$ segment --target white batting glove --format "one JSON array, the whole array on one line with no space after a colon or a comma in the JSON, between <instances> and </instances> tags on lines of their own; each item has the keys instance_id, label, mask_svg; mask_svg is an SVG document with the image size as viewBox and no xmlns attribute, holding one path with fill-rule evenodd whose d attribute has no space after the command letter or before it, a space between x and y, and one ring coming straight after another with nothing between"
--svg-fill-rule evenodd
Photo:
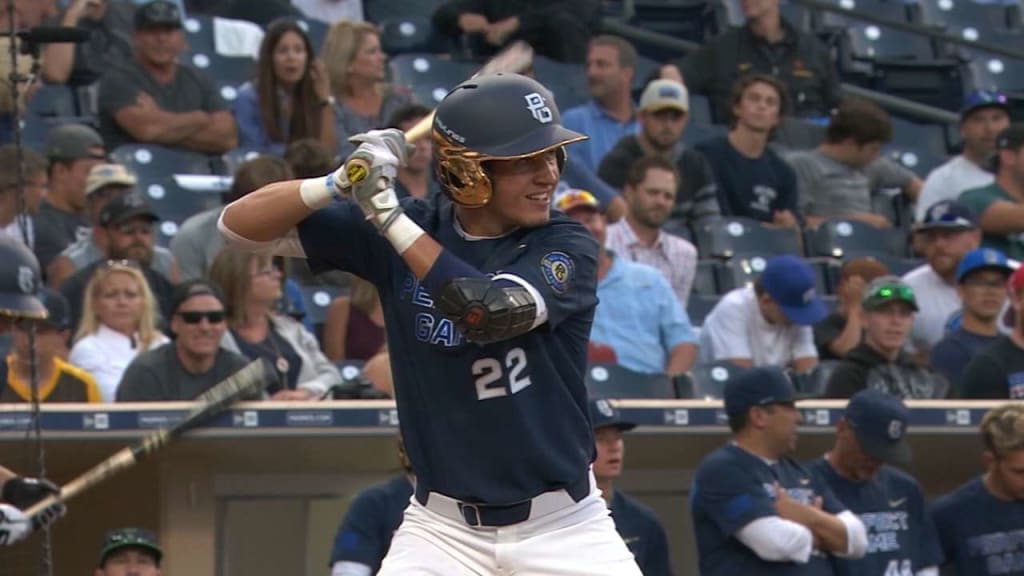
<instances>
[{"instance_id":1,"label":"white batting glove","mask_svg":"<svg viewBox=\"0 0 1024 576\"><path fill-rule=\"evenodd\" d=\"M348 140L359 145L346 161L344 169L336 172L336 178L340 175L343 180L335 185L351 189L351 196L359 205L368 219L384 233L390 224L401 212L394 186L398 168L406 163L408 150L403 133L397 129L377 130L354 136ZM355 167L354 161L360 162L364 166L369 166L368 170Z\"/></svg>"},{"instance_id":2,"label":"white batting glove","mask_svg":"<svg viewBox=\"0 0 1024 576\"><path fill-rule=\"evenodd\" d=\"M7 504L0 504L0 546L9 546L27 538L32 531L32 523L29 519L22 511L15 507Z\"/></svg>"}]
</instances>

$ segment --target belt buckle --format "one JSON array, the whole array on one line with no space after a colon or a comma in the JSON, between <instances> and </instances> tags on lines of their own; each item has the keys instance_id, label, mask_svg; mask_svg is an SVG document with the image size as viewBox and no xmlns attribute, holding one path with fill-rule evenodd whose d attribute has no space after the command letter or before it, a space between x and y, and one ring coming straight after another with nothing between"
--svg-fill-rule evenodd
<instances>
[{"instance_id":1,"label":"belt buckle","mask_svg":"<svg viewBox=\"0 0 1024 576\"><path fill-rule=\"evenodd\" d=\"M474 527L482 526L482 521L478 505L459 502L459 508L464 520L469 526Z\"/></svg>"}]
</instances>

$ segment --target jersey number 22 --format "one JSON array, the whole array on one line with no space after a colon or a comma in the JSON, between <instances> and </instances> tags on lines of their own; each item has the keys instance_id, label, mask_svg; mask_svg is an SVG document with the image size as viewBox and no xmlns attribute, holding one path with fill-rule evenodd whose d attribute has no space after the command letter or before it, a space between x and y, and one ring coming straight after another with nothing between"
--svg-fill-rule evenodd
<instances>
[{"instance_id":1,"label":"jersey number 22","mask_svg":"<svg viewBox=\"0 0 1024 576\"><path fill-rule=\"evenodd\" d=\"M527 366L527 359L524 351L520 346L509 350L505 356L503 364L498 358L481 358L475 361L471 367L479 400L483 400L501 397L511 394L515 394L531 384L530 376L522 374ZM507 383L504 381L507 373Z\"/></svg>"}]
</instances>

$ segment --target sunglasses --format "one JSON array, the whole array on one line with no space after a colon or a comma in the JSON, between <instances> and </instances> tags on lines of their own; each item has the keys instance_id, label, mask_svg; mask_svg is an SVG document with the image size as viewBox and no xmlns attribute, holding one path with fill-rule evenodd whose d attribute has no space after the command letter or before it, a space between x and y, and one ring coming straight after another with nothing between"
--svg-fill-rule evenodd
<instances>
[{"instance_id":1,"label":"sunglasses","mask_svg":"<svg viewBox=\"0 0 1024 576\"><path fill-rule=\"evenodd\" d=\"M224 311L183 311L177 313L186 324L194 325L199 324L204 318L211 324L218 324L224 322L226 315Z\"/></svg>"},{"instance_id":2,"label":"sunglasses","mask_svg":"<svg viewBox=\"0 0 1024 576\"><path fill-rule=\"evenodd\" d=\"M883 299L887 300L892 299L897 299L911 302L915 301L913 290L907 286L882 286L875 291L871 296L873 298Z\"/></svg>"}]
</instances>

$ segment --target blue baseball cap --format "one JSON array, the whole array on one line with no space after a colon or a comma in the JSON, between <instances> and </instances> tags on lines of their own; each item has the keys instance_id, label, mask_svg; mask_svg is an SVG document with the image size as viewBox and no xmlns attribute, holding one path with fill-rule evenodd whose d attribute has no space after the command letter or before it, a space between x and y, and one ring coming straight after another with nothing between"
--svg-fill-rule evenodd
<instances>
[{"instance_id":1,"label":"blue baseball cap","mask_svg":"<svg viewBox=\"0 0 1024 576\"><path fill-rule=\"evenodd\" d=\"M885 463L905 465L911 461L911 450L905 440L910 412L900 398L875 389L865 389L854 395L849 401L845 411L844 418L852 429L860 447L866 454Z\"/></svg>"},{"instance_id":2,"label":"blue baseball cap","mask_svg":"<svg viewBox=\"0 0 1024 576\"><path fill-rule=\"evenodd\" d=\"M972 229L977 227L976 216L971 208L955 200L943 200L935 203L928 207L922 220L916 227L917 231L936 229Z\"/></svg>"},{"instance_id":3,"label":"blue baseball cap","mask_svg":"<svg viewBox=\"0 0 1024 576\"><path fill-rule=\"evenodd\" d=\"M622 431L632 430L636 427L635 423L625 420L621 417L621 413L606 399L593 399L588 402L588 406L591 423L593 429L609 427L615 427Z\"/></svg>"},{"instance_id":4,"label":"blue baseball cap","mask_svg":"<svg viewBox=\"0 0 1024 576\"><path fill-rule=\"evenodd\" d=\"M770 258L766 263L764 270L759 278L759 283L762 288L780 308L787 319L795 325L813 325L824 319L827 314L826 307L816 293L814 272L803 259L790 255L781 255Z\"/></svg>"},{"instance_id":5,"label":"blue baseball cap","mask_svg":"<svg viewBox=\"0 0 1024 576\"><path fill-rule=\"evenodd\" d=\"M991 90L976 90L971 92L965 97L961 107L960 113L961 121L965 120L970 114L976 111L987 108L1000 108L1010 115L1010 108L1006 95L999 91Z\"/></svg>"},{"instance_id":6,"label":"blue baseball cap","mask_svg":"<svg viewBox=\"0 0 1024 576\"><path fill-rule=\"evenodd\" d=\"M731 417L746 414L750 408L778 404L788 404L793 403L798 399L793 384L782 368L774 366L764 366L742 370L733 378L729 380L726 384L723 396L726 414Z\"/></svg>"},{"instance_id":7,"label":"blue baseball cap","mask_svg":"<svg viewBox=\"0 0 1024 576\"><path fill-rule=\"evenodd\" d=\"M980 248L967 253L962 258L956 269L956 282L960 283L971 273L980 270L992 270L1003 272L1007 279L1015 270L1009 265L1007 257L1004 253L998 250L987 248Z\"/></svg>"}]
</instances>

